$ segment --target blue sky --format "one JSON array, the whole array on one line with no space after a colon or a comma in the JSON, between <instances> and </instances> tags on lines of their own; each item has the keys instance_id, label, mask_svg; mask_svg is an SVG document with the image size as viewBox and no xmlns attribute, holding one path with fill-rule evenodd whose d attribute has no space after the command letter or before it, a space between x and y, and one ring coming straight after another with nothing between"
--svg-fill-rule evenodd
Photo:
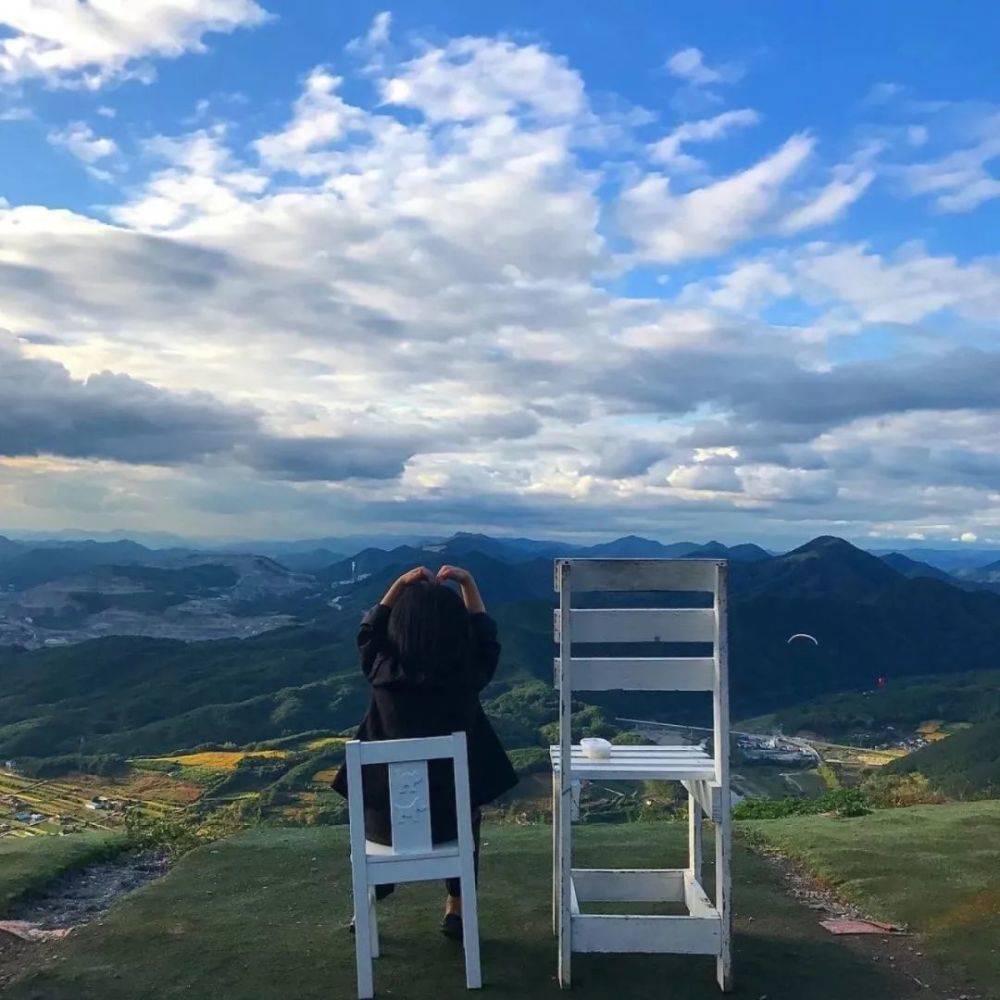
<instances>
[{"instance_id":1,"label":"blue sky","mask_svg":"<svg viewBox=\"0 0 1000 1000\"><path fill-rule=\"evenodd\" d=\"M19 0L0 13L0 528L165 529L188 535L293 535L464 529L588 536L613 532L790 542L829 530L861 541L1000 542L1000 355L997 344L1000 117L995 73L996 5L880 4L406 4L393 7L243 0Z\"/></svg>"}]
</instances>

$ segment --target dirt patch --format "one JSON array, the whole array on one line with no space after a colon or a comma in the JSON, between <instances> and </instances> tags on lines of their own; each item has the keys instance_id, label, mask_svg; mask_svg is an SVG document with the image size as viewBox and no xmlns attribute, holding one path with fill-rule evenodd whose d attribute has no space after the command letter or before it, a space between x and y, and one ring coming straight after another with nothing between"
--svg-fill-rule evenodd
<instances>
[{"instance_id":1,"label":"dirt patch","mask_svg":"<svg viewBox=\"0 0 1000 1000\"><path fill-rule=\"evenodd\" d=\"M925 955L921 935L908 933L903 935L893 934L880 935L840 936L836 938L844 946L895 973L918 988L918 993L929 998L948 1000L983 1000L984 995L965 985L957 986L952 978ZM831 917L862 920L872 919L870 915L839 897L827 884L816 878L803 866L770 848L754 846L754 850L775 869L788 894L816 913L816 922Z\"/></svg>"},{"instance_id":2,"label":"dirt patch","mask_svg":"<svg viewBox=\"0 0 1000 1000\"><path fill-rule=\"evenodd\" d=\"M12 935L0 931L0 993L4 992L4 988L25 970L36 955L39 946L22 940Z\"/></svg>"},{"instance_id":3,"label":"dirt patch","mask_svg":"<svg viewBox=\"0 0 1000 1000\"><path fill-rule=\"evenodd\" d=\"M168 858L160 852L144 851L124 854L65 873L54 880L42 890L14 904L5 915L11 919L29 921L45 928L64 928L75 927L98 918L119 898L164 875L168 867ZM0 930L0 994L11 983L32 968L36 968L57 953L60 942L30 942Z\"/></svg>"},{"instance_id":4,"label":"dirt patch","mask_svg":"<svg viewBox=\"0 0 1000 1000\"><path fill-rule=\"evenodd\" d=\"M58 928L73 927L90 921L104 912L120 897L135 890L164 875L168 867L168 859L163 853L154 851L128 853L68 872L58 877L43 890L24 899L10 908L9 918L33 922L44 928Z\"/></svg>"}]
</instances>

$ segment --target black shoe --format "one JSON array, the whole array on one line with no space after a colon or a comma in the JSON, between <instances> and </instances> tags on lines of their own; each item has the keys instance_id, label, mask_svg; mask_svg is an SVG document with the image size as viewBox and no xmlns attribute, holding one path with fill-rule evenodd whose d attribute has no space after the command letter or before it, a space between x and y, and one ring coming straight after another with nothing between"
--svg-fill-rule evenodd
<instances>
[{"instance_id":1,"label":"black shoe","mask_svg":"<svg viewBox=\"0 0 1000 1000\"><path fill-rule=\"evenodd\" d=\"M457 914L446 914L443 919L441 925L441 932L450 939L461 942L463 939L463 924L461 915Z\"/></svg>"}]
</instances>

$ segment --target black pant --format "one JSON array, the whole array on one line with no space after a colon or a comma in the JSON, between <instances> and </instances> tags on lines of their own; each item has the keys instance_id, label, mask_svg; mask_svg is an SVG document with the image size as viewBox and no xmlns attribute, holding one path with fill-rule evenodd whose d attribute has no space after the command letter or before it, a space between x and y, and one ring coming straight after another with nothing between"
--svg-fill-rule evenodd
<instances>
[{"instance_id":1,"label":"black pant","mask_svg":"<svg viewBox=\"0 0 1000 1000\"><path fill-rule=\"evenodd\" d=\"M472 829L474 844L474 864L476 881L478 885L481 821L481 813L477 808L472 815ZM461 897L461 882L459 878L450 878L445 880L446 888L449 896L456 898ZM376 900L384 899L395 890L395 884L375 885L375 892Z\"/></svg>"}]
</instances>

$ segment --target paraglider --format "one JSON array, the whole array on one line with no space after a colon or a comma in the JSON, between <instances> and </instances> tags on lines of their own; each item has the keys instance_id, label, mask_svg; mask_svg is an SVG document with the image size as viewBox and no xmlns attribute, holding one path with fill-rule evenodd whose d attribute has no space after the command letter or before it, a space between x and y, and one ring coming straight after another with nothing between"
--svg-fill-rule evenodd
<instances>
[{"instance_id":1,"label":"paraglider","mask_svg":"<svg viewBox=\"0 0 1000 1000\"><path fill-rule=\"evenodd\" d=\"M791 645L793 641L802 639L811 641L815 646L819 647L819 642L814 636L803 633L797 633L790 636L785 645Z\"/></svg>"}]
</instances>

